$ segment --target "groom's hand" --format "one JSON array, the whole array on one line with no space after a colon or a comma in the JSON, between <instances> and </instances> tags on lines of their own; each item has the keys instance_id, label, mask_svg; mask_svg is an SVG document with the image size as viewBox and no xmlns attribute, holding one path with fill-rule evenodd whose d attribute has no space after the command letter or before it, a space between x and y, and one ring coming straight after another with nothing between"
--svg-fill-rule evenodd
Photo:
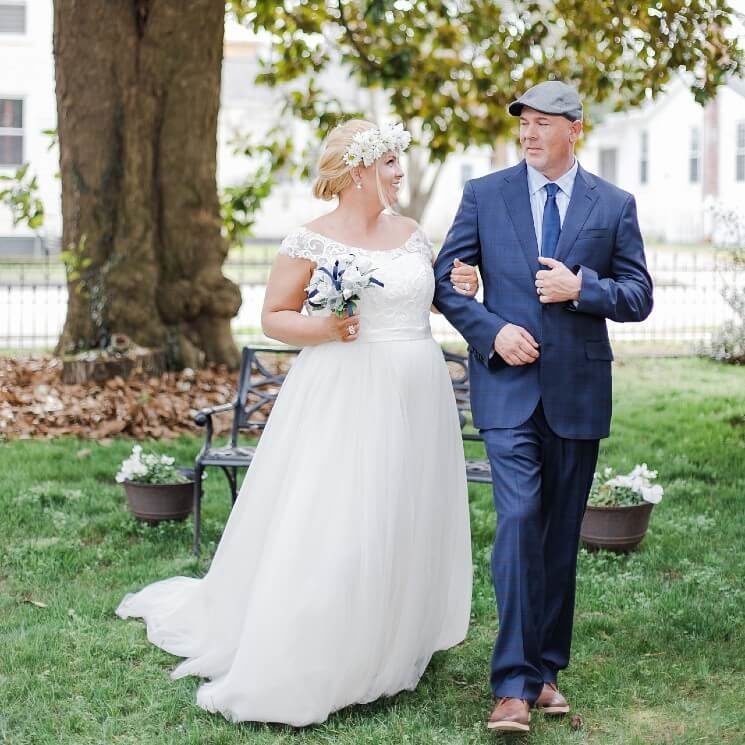
<instances>
[{"instance_id":1,"label":"groom's hand","mask_svg":"<svg viewBox=\"0 0 745 745\"><path fill-rule=\"evenodd\" d=\"M576 275L561 262L549 257L539 257L537 261L550 268L537 271L535 283L540 303L553 303L579 300L581 285L581 279Z\"/></svg>"},{"instance_id":2,"label":"groom's hand","mask_svg":"<svg viewBox=\"0 0 745 745\"><path fill-rule=\"evenodd\" d=\"M513 366L529 364L538 359L539 355L537 343L528 331L521 327L508 322L499 332L496 337L494 343L495 352L503 358L507 364Z\"/></svg>"}]
</instances>

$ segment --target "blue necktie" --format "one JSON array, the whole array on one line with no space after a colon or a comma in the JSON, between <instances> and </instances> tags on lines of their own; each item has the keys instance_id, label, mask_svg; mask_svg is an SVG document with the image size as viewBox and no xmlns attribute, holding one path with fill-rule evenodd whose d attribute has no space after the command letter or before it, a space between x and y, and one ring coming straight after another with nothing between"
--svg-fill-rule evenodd
<instances>
[{"instance_id":1,"label":"blue necktie","mask_svg":"<svg viewBox=\"0 0 745 745\"><path fill-rule=\"evenodd\" d=\"M558 185L550 182L545 185L547 196L543 214L541 256L553 258L561 230L560 217L558 207L556 201L556 196L559 189Z\"/></svg>"}]
</instances>

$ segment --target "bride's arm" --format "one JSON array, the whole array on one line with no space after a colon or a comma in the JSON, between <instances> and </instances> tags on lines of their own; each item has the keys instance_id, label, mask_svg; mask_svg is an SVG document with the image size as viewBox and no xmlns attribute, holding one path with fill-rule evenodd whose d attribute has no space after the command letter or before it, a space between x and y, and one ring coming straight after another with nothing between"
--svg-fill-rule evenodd
<instances>
[{"instance_id":1,"label":"bride's arm","mask_svg":"<svg viewBox=\"0 0 745 745\"><path fill-rule=\"evenodd\" d=\"M479 286L479 279L475 267L464 263L456 259L450 276L451 282L454 290L458 293L467 297L475 297L478 292ZM432 303L431 312L441 314L440 310ZM468 290L464 289L468 285Z\"/></svg>"},{"instance_id":2,"label":"bride's arm","mask_svg":"<svg viewBox=\"0 0 745 745\"><path fill-rule=\"evenodd\" d=\"M305 289L309 282L313 271L313 263L305 259L294 258L279 254L274 262L267 286L261 316L262 328L266 336L292 346L310 346L336 340L341 341L353 341L357 336L348 334L350 326L357 328L359 322L357 318L339 318L335 316L323 317L309 317L301 314L304 302L306 298Z\"/></svg>"}]
</instances>

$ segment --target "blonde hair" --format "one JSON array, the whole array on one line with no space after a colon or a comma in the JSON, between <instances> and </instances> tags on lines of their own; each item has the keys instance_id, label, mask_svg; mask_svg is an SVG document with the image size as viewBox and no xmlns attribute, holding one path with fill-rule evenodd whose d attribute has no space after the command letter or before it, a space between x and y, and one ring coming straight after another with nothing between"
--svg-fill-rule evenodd
<instances>
[{"instance_id":1,"label":"blonde hair","mask_svg":"<svg viewBox=\"0 0 745 745\"><path fill-rule=\"evenodd\" d=\"M352 119L334 128L325 139L317 166L317 176L313 184L313 197L328 201L344 189L353 183L349 167L343 160L345 152L352 142L355 134L375 128L374 124L368 121L360 119Z\"/></svg>"},{"instance_id":2,"label":"blonde hair","mask_svg":"<svg viewBox=\"0 0 745 745\"><path fill-rule=\"evenodd\" d=\"M332 199L353 183L351 170L344 160L344 156L347 149L352 143L354 137L357 133L378 128L372 122L360 119L351 119L339 125L332 130L324 141L317 166L317 176L313 184L312 191L314 197L327 201ZM392 206L384 194L376 162L375 167L377 189L379 198L384 208L392 210Z\"/></svg>"}]
</instances>

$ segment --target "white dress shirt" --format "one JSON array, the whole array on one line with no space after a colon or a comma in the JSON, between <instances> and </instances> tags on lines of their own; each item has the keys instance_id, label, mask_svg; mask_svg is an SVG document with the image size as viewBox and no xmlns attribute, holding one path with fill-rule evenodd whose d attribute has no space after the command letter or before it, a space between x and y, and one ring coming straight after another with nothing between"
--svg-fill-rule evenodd
<instances>
[{"instance_id":1,"label":"white dress shirt","mask_svg":"<svg viewBox=\"0 0 745 745\"><path fill-rule=\"evenodd\" d=\"M527 174L531 208L539 255L541 254L543 212L547 197L546 190L542 187L551 182L547 177L531 166L527 164ZM572 193L578 167L576 158L571 168L564 174L553 182L560 188L555 197L559 213L560 223L562 227Z\"/></svg>"}]
</instances>

